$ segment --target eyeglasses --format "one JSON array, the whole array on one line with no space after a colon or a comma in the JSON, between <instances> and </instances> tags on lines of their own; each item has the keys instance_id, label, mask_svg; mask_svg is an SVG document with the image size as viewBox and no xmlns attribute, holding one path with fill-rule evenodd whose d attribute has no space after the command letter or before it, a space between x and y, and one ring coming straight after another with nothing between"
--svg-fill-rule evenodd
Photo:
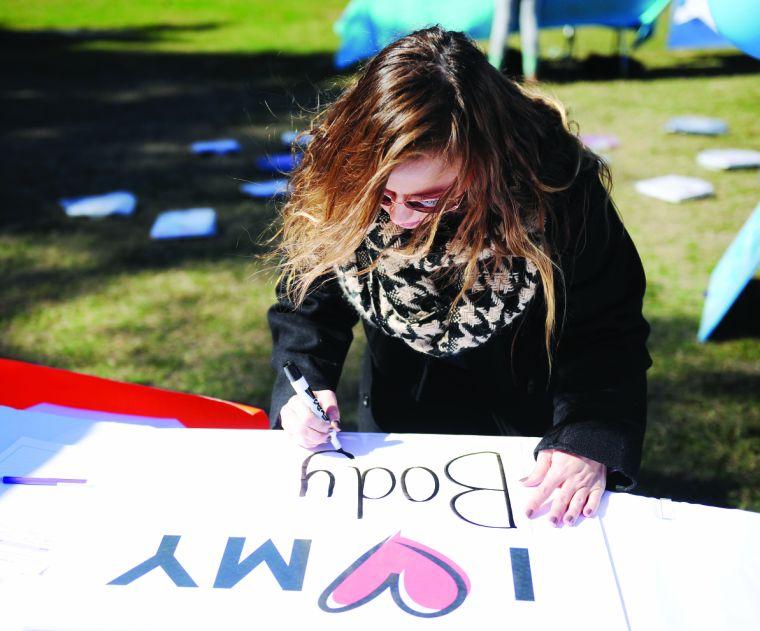
<instances>
[{"instance_id":1,"label":"eyeglasses","mask_svg":"<svg viewBox=\"0 0 760 631\"><path fill-rule=\"evenodd\" d=\"M439 207L440 198L417 200L405 200L402 202L396 202L388 193L384 193L381 199L380 205L384 208L389 208L394 205L399 203L411 210L424 213L433 213L445 211L451 211L457 209L461 203L463 196L454 201L450 200L445 207Z\"/></svg>"}]
</instances>

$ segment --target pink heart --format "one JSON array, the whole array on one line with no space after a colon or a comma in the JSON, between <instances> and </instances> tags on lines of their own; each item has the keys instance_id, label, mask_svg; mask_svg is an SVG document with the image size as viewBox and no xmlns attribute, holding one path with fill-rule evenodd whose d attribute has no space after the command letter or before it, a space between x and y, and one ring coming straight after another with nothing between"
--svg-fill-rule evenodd
<instances>
[{"instance_id":1,"label":"pink heart","mask_svg":"<svg viewBox=\"0 0 760 631\"><path fill-rule=\"evenodd\" d=\"M406 612L421 617L434 617L444 615L457 608L469 594L470 582L464 571L452 561L437 551L412 540L404 538L398 533L372 548L360 557L325 590L319 600L319 605L323 610L337 613L361 606L389 588L396 604Z\"/></svg>"}]
</instances>

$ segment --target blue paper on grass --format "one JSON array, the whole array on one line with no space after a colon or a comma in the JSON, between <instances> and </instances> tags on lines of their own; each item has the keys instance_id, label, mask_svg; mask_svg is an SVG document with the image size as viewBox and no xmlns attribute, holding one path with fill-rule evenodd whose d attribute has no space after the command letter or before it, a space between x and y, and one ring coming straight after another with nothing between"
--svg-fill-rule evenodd
<instances>
[{"instance_id":1,"label":"blue paper on grass","mask_svg":"<svg viewBox=\"0 0 760 631\"><path fill-rule=\"evenodd\" d=\"M760 203L749 218L727 249L711 273L697 338L701 342L705 342L710 336L760 267Z\"/></svg>"},{"instance_id":2,"label":"blue paper on grass","mask_svg":"<svg viewBox=\"0 0 760 631\"><path fill-rule=\"evenodd\" d=\"M295 154L289 153L274 154L258 157L255 163L257 169L267 172L287 172L292 171L300 162L303 155L299 153Z\"/></svg>"},{"instance_id":3,"label":"blue paper on grass","mask_svg":"<svg viewBox=\"0 0 760 631\"><path fill-rule=\"evenodd\" d=\"M210 208L193 208L195 209L176 210L163 212L156 219L150 231L150 237L155 240L197 237L209 237L216 234L216 212Z\"/></svg>"},{"instance_id":4,"label":"blue paper on grass","mask_svg":"<svg viewBox=\"0 0 760 631\"><path fill-rule=\"evenodd\" d=\"M240 145L237 140L231 139L219 139L217 140L201 141L192 143L190 147L192 152L199 155L224 155L240 152Z\"/></svg>"},{"instance_id":5,"label":"blue paper on grass","mask_svg":"<svg viewBox=\"0 0 760 631\"><path fill-rule=\"evenodd\" d=\"M665 130L669 133L674 133L704 135L708 135L713 136L726 134L729 131L726 122L720 119L693 115L686 115L671 118L665 125Z\"/></svg>"},{"instance_id":6,"label":"blue paper on grass","mask_svg":"<svg viewBox=\"0 0 760 631\"><path fill-rule=\"evenodd\" d=\"M98 218L116 214L127 216L133 214L137 202L136 198L132 193L124 191L117 191L101 195L75 198L61 199L59 202L67 215L72 217L83 216Z\"/></svg>"},{"instance_id":7,"label":"blue paper on grass","mask_svg":"<svg viewBox=\"0 0 760 631\"><path fill-rule=\"evenodd\" d=\"M240 191L245 194L255 198L269 198L287 193L289 185L289 180L283 178L264 181L251 182L240 185Z\"/></svg>"},{"instance_id":8,"label":"blue paper on grass","mask_svg":"<svg viewBox=\"0 0 760 631\"><path fill-rule=\"evenodd\" d=\"M313 136L310 134L305 134L299 138L298 137L299 132L295 131L286 131L281 134L281 141L285 146L290 146L294 143L296 143L301 147L306 147L313 140Z\"/></svg>"}]
</instances>

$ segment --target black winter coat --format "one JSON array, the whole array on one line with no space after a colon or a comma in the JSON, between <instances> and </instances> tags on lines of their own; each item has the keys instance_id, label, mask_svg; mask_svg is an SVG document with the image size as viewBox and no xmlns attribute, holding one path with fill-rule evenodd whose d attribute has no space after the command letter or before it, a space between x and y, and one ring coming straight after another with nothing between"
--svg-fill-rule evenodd
<instances>
[{"instance_id":1,"label":"black winter coat","mask_svg":"<svg viewBox=\"0 0 760 631\"><path fill-rule=\"evenodd\" d=\"M358 428L362 431L543 436L534 452L553 447L606 464L608 489L631 490L636 484L646 423L646 371L652 362L645 345L650 329L641 312L646 280L638 253L596 174L579 177L564 199L564 230L547 230L558 252L556 259L564 273L564 288L558 277L555 283L558 331L550 375L544 341L545 305L541 285L523 314L483 345L448 358L435 358L416 351L363 320L367 343L360 382ZM277 287L277 303L269 309L268 317L273 339L272 366L276 373L269 414L272 427L279 427L279 411L294 393L282 370L284 361L294 360L315 390L336 389L358 315L345 299L335 277L329 274L322 285L312 290L298 310L284 297L281 285Z\"/></svg>"}]
</instances>

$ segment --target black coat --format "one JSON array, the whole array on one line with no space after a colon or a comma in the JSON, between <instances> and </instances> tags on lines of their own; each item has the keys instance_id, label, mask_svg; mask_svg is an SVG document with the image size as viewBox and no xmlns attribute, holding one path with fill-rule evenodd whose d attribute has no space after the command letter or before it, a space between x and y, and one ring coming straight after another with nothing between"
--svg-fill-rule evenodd
<instances>
[{"instance_id":1,"label":"black coat","mask_svg":"<svg viewBox=\"0 0 760 631\"><path fill-rule=\"evenodd\" d=\"M579 178L566 197L563 205L567 231L551 231L566 282L555 281L559 334L553 350L553 365L550 377L544 339L545 306L541 285L523 314L484 344L443 360L420 353L363 320L368 345L362 363L358 425L361 431L544 436L535 449L557 448L604 463L608 468L607 488L629 490L636 484L646 421L646 371L652 362L645 345L650 329L641 312L646 279L635 247L596 176ZM279 427L279 410L294 393L282 371L284 361L295 360L314 390L335 390L359 315L344 298L335 276L326 276L326 282L310 292L302 305L295 311L277 286L277 303L270 308L268 317L273 339L272 366L277 373L269 413L273 427Z\"/></svg>"}]
</instances>

